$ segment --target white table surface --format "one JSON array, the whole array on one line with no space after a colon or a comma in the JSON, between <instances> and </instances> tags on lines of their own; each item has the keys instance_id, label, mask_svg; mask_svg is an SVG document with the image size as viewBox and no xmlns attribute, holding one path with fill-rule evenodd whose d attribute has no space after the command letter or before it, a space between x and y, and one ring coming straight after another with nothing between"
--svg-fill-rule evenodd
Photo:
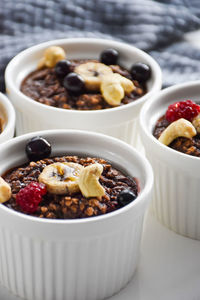
<instances>
[{"instance_id":1,"label":"white table surface","mask_svg":"<svg viewBox=\"0 0 200 300\"><path fill-rule=\"evenodd\" d=\"M193 300L200 300L200 241L194 240L180 236L169 230L160 224L150 212L146 218L142 243L141 248L141 253L136 274L126 288L116 295L110 298L110 300ZM186 35L186 39L192 44L200 48L200 30ZM0 285L0 300L18 300L20 299L10 294L5 288Z\"/></svg>"}]
</instances>

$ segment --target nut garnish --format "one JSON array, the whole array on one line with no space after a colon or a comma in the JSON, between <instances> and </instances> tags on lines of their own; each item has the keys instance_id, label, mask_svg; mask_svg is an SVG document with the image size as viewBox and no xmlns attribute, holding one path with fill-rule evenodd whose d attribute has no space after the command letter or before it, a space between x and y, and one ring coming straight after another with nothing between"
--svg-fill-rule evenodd
<instances>
[{"instance_id":1,"label":"nut garnish","mask_svg":"<svg viewBox=\"0 0 200 300\"><path fill-rule=\"evenodd\" d=\"M182 118L175 121L168 126L162 133L158 140L162 143L166 145L168 145L175 139L179 137L182 137L191 138L196 135L196 130L192 123L185 119Z\"/></svg>"},{"instance_id":2,"label":"nut garnish","mask_svg":"<svg viewBox=\"0 0 200 300\"><path fill-rule=\"evenodd\" d=\"M117 73L115 73L111 76L114 78L115 76L116 80L118 80L119 81L123 88L125 93L129 94L130 93L135 89L135 87L132 81L129 79Z\"/></svg>"},{"instance_id":3,"label":"nut garnish","mask_svg":"<svg viewBox=\"0 0 200 300\"><path fill-rule=\"evenodd\" d=\"M122 99L124 98L125 93L129 93L133 91L135 87L131 80L127 79L127 78L120 75L121 74L114 73L113 74L104 76L102 76L101 81L101 87L100 85L101 92L104 98L107 103L113 106L116 106L120 104Z\"/></svg>"},{"instance_id":4,"label":"nut garnish","mask_svg":"<svg viewBox=\"0 0 200 300\"><path fill-rule=\"evenodd\" d=\"M111 68L108 66L102 63L96 62L88 62L81 64L76 67L75 66L74 72L80 75L81 75L85 82L85 85L88 90L98 90L100 89L101 79L102 76L111 74L113 73Z\"/></svg>"},{"instance_id":5,"label":"nut garnish","mask_svg":"<svg viewBox=\"0 0 200 300\"><path fill-rule=\"evenodd\" d=\"M82 170L79 177L78 182L81 192L86 198L93 197L102 197L104 194L105 196L105 190L101 184L99 183L99 179L103 171L103 167L101 164L97 163L96 163L88 166L83 169Z\"/></svg>"},{"instance_id":6,"label":"nut garnish","mask_svg":"<svg viewBox=\"0 0 200 300\"><path fill-rule=\"evenodd\" d=\"M0 178L0 203L3 203L7 201L11 198L11 188L9 184L1 177Z\"/></svg>"},{"instance_id":7,"label":"nut garnish","mask_svg":"<svg viewBox=\"0 0 200 300\"><path fill-rule=\"evenodd\" d=\"M113 106L118 106L121 102L121 101L124 97L124 90L120 83L115 83L103 81L101 85L101 92L104 98L107 103Z\"/></svg>"},{"instance_id":8,"label":"nut garnish","mask_svg":"<svg viewBox=\"0 0 200 300\"><path fill-rule=\"evenodd\" d=\"M200 114L198 114L194 119L193 117L192 123L195 128L198 134L199 132L200 134Z\"/></svg>"},{"instance_id":9,"label":"nut garnish","mask_svg":"<svg viewBox=\"0 0 200 300\"><path fill-rule=\"evenodd\" d=\"M77 163L67 162L60 163L58 162L59 163L54 163L49 165L45 167L39 177L39 182L44 183L46 186L48 192L54 194L65 194L67 193L72 194L78 192L79 192L78 178L82 169L83 169L83 166Z\"/></svg>"},{"instance_id":10,"label":"nut garnish","mask_svg":"<svg viewBox=\"0 0 200 300\"><path fill-rule=\"evenodd\" d=\"M44 57L42 58L41 59L38 64L38 69L39 69L43 67L49 67L51 68L55 66L57 62L61 60L66 59L66 54L63 48L62 48L58 46L52 46L48 48L47 48L44 53Z\"/></svg>"}]
</instances>

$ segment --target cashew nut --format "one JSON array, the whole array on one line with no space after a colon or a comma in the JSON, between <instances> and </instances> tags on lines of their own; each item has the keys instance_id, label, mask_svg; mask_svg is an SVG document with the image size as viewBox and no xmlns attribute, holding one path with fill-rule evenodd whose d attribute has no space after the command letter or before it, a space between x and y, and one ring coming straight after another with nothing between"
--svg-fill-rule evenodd
<instances>
[{"instance_id":1,"label":"cashew nut","mask_svg":"<svg viewBox=\"0 0 200 300\"><path fill-rule=\"evenodd\" d=\"M169 145L172 141L178 137L182 137L191 138L196 135L196 130L192 123L187 120L183 118L181 118L174 122L169 125L162 133L158 140L162 143L166 145Z\"/></svg>"},{"instance_id":2,"label":"cashew nut","mask_svg":"<svg viewBox=\"0 0 200 300\"><path fill-rule=\"evenodd\" d=\"M11 188L9 184L1 177L0 178L0 203L3 203L7 201L11 198Z\"/></svg>"},{"instance_id":3,"label":"cashew nut","mask_svg":"<svg viewBox=\"0 0 200 300\"><path fill-rule=\"evenodd\" d=\"M112 82L108 82L102 81L101 84L101 92L104 98L107 103L113 106L116 106L120 104L122 99L124 98L124 90L120 83Z\"/></svg>"},{"instance_id":4,"label":"cashew nut","mask_svg":"<svg viewBox=\"0 0 200 300\"><path fill-rule=\"evenodd\" d=\"M103 167L101 164L97 163L96 164L92 164L88 166L81 170L78 181L79 187L83 196L88 197L86 198L93 197L101 197L105 194L105 190L101 185L98 180L101 175L103 171Z\"/></svg>"},{"instance_id":5,"label":"cashew nut","mask_svg":"<svg viewBox=\"0 0 200 300\"><path fill-rule=\"evenodd\" d=\"M42 58L41 59L38 64L38 69L39 69L45 66L51 68L55 66L57 62L61 60L66 59L66 54L63 48L62 48L58 46L52 46L48 48L47 48L44 53L44 57Z\"/></svg>"},{"instance_id":6,"label":"cashew nut","mask_svg":"<svg viewBox=\"0 0 200 300\"><path fill-rule=\"evenodd\" d=\"M198 114L194 119L193 117L192 123L196 129L197 132L200 133L200 114Z\"/></svg>"},{"instance_id":7,"label":"cashew nut","mask_svg":"<svg viewBox=\"0 0 200 300\"><path fill-rule=\"evenodd\" d=\"M100 86L101 92L104 98L107 103L113 106L116 106L120 104L122 99L124 98L124 93L129 93L135 89L134 85L131 80L130 80L125 77L121 76L122 75L115 73L111 73L113 74L106 75L101 77L101 84Z\"/></svg>"},{"instance_id":8,"label":"cashew nut","mask_svg":"<svg viewBox=\"0 0 200 300\"><path fill-rule=\"evenodd\" d=\"M129 79L117 73L113 73L113 78L117 78L115 79L119 81L122 86L124 90L124 92L129 94L130 93L135 89L135 87L132 81Z\"/></svg>"}]
</instances>

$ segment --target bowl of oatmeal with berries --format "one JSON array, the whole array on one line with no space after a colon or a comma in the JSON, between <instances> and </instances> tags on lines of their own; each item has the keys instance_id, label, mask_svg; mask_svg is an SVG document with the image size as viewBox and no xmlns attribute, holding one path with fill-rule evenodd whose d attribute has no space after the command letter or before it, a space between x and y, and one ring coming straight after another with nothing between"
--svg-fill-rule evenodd
<instances>
[{"instance_id":1,"label":"bowl of oatmeal with berries","mask_svg":"<svg viewBox=\"0 0 200 300\"><path fill-rule=\"evenodd\" d=\"M141 135L147 157L151 163L154 170L155 178L155 185L154 190L155 196L152 202L152 207L155 214L161 222L169 228L182 235L200 240L200 214L199 216L200 206L198 196L200 192L200 188L199 184L200 176L199 170L200 162L200 86L198 81L178 85L165 89L152 98L142 109L140 117Z\"/></svg>"},{"instance_id":2,"label":"bowl of oatmeal with berries","mask_svg":"<svg viewBox=\"0 0 200 300\"><path fill-rule=\"evenodd\" d=\"M8 64L5 75L8 94L18 113L17 134L20 134L35 130L59 128L91 130L111 135L130 143L137 144L137 136L138 114L143 104L153 94L161 88L161 71L158 65L149 55L134 47L120 42L96 39L77 38L51 41L30 48L20 53Z\"/></svg>"},{"instance_id":3,"label":"bowl of oatmeal with berries","mask_svg":"<svg viewBox=\"0 0 200 300\"><path fill-rule=\"evenodd\" d=\"M0 143L2 143L10 139L14 136L15 124L15 113L14 109L12 105L8 99L4 94L0 93Z\"/></svg>"},{"instance_id":4,"label":"bowl of oatmeal with berries","mask_svg":"<svg viewBox=\"0 0 200 300\"><path fill-rule=\"evenodd\" d=\"M58 300L62 292L64 298L81 300L86 299L103 299L114 294L127 284L133 275L137 265L143 225L144 214L150 201L153 184L153 175L151 167L147 160L129 145L117 139L100 134L82 131L68 130L50 130L31 133L15 138L4 144L0 150L0 239L0 260L5 261L10 261L9 268L4 264L2 268L3 280L8 275L11 280L9 286L6 280L2 283L12 292L21 297L37 295L37 299L47 300L53 297ZM71 284L71 279L78 284ZM12 247L9 246L12 241Z\"/></svg>"}]
</instances>

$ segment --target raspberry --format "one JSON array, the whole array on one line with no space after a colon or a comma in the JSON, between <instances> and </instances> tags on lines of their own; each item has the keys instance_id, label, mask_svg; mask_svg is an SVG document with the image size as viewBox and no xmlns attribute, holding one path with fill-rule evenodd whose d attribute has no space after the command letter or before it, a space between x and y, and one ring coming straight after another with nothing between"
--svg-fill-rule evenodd
<instances>
[{"instance_id":1,"label":"raspberry","mask_svg":"<svg viewBox=\"0 0 200 300\"><path fill-rule=\"evenodd\" d=\"M173 122L181 118L188 119L186 120L192 121L192 119L198 115L200 111L200 105L198 105L192 101L190 100L185 100L187 101L176 102L173 104L169 105L168 109L165 116L166 118L169 122Z\"/></svg>"},{"instance_id":2,"label":"raspberry","mask_svg":"<svg viewBox=\"0 0 200 300\"><path fill-rule=\"evenodd\" d=\"M36 211L38 206L42 199L42 196L46 194L47 190L46 191L46 187L44 184L36 182L32 182L29 184L24 188L19 191L16 195L16 203L20 206L23 211L28 213L32 213Z\"/></svg>"}]
</instances>

